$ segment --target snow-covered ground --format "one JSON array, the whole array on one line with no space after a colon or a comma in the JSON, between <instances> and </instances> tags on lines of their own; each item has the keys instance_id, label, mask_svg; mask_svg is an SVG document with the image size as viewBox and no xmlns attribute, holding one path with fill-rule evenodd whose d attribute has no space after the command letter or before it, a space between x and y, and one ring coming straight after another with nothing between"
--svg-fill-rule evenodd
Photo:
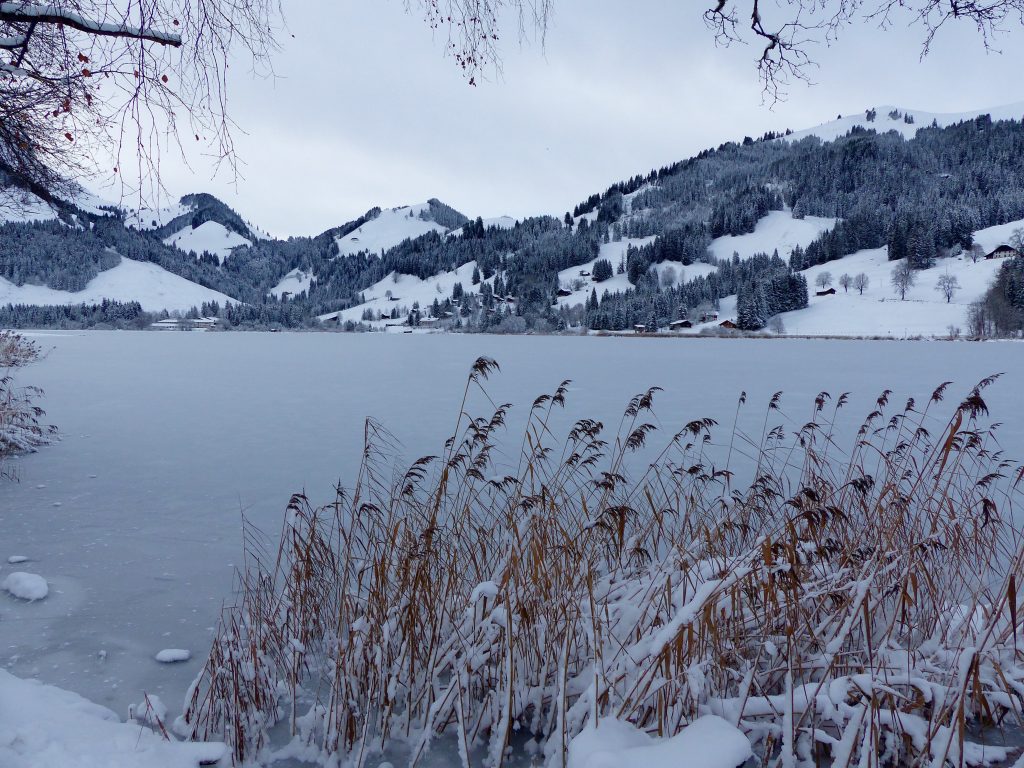
<instances>
[{"instance_id":1,"label":"snow-covered ground","mask_svg":"<svg viewBox=\"0 0 1024 768\"><path fill-rule=\"evenodd\" d=\"M712 255L721 260L731 259L736 252L742 260L759 253L770 255L776 250L783 259L788 259L791 251L798 245L805 248L825 231L832 229L837 221L832 218L807 216L802 219L794 219L789 210L770 212L756 223L754 232L737 236L727 235L715 239L709 249Z\"/></svg>"},{"instance_id":2,"label":"snow-covered ground","mask_svg":"<svg viewBox=\"0 0 1024 768\"><path fill-rule=\"evenodd\" d=\"M221 293L187 280L154 264L121 257L118 265L97 275L80 292L69 292L36 285L17 286L5 279L0 277L0 304L63 305L86 303L98 303L105 299L127 302L138 301L146 311L187 310L204 302L217 301L221 304L235 300Z\"/></svg>"},{"instance_id":3,"label":"snow-covered ground","mask_svg":"<svg viewBox=\"0 0 1024 768\"><path fill-rule=\"evenodd\" d=\"M156 731L133 724L124 723L113 711L93 703L74 693L34 681L20 679L0 668L0 764L5 768L196 768L201 764L216 763L228 752L223 744L184 743L165 739Z\"/></svg>"},{"instance_id":4,"label":"snow-covered ground","mask_svg":"<svg viewBox=\"0 0 1024 768\"><path fill-rule=\"evenodd\" d=\"M429 212L429 204L422 204L383 210L379 215L347 235L336 240L339 256L353 255L362 251L378 254L400 243L406 239L415 238L432 231L443 233L448 232L446 228L432 221L423 220L418 216L423 212Z\"/></svg>"},{"instance_id":5,"label":"snow-covered ground","mask_svg":"<svg viewBox=\"0 0 1024 768\"><path fill-rule=\"evenodd\" d=\"M1017 102L1008 105L959 113L933 113L920 110L900 108L887 105L875 107L876 115L874 122L868 121L866 115L867 110L863 109L811 128L797 131L781 139L787 141L798 141L809 136L816 136L825 141L831 141L846 134L855 126L865 127L881 133L895 130L906 138L913 138L920 128L929 126L935 121L941 128L975 118L983 114L989 114L994 121L1003 120L1021 120L1024 116L1024 102ZM912 115L914 123L907 123L903 117L907 114ZM895 119L888 117L895 109L901 115Z\"/></svg>"},{"instance_id":6,"label":"snow-covered ground","mask_svg":"<svg viewBox=\"0 0 1024 768\"><path fill-rule=\"evenodd\" d=\"M308 290L313 280L313 274L300 270L296 268L287 273L269 293L276 298L279 298L283 293L287 292L293 297L297 296L301 293Z\"/></svg>"},{"instance_id":7,"label":"snow-covered ground","mask_svg":"<svg viewBox=\"0 0 1024 768\"><path fill-rule=\"evenodd\" d=\"M168 245L173 246L185 252L200 255L205 251L217 256L221 263L229 256L232 249L244 245L251 245L251 241L228 229L218 222L208 221L193 229L190 225L185 227L175 234L165 238L163 242Z\"/></svg>"}]
</instances>

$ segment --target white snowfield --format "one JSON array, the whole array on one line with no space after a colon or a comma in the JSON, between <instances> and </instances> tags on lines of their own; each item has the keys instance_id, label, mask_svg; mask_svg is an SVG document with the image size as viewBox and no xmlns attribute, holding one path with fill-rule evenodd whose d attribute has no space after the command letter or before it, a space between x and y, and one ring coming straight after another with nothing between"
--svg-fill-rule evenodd
<instances>
[{"instance_id":1,"label":"white snowfield","mask_svg":"<svg viewBox=\"0 0 1024 768\"><path fill-rule=\"evenodd\" d=\"M741 259L747 259L758 253L765 253L770 256L776 249L782 258L788 259L790 252L798 245L805 248L824 232L833 229L837 219L812 216L807 216L802 219L794 219L790 210L770 211L770 212L756 223L754 232L738 236L726 235L713 240L709 250L712 255L721 260L731 259L736 252Z\"/></svg>"},{"instance_id":2,"label":"white snowfield","mask_svg":"<svg viewBox=\"0 0 1024 768\"><path fill-rule=\"evenodd\" d=\"M250 240L228 229L218 222L208 221L193 229L190 225L185 227L175 234L168 237L162 241L167 245L173 246L184 252L201 255L204 251L216 255L221 263L228 257L234 248L245 245L252 245Z\"/></svg>"},{"instance_id":3,"label":"white snowfield","mask_svg":"<svg viewBox=\"0 0 1024 768\"><path fill-rule=\"evenodd\" d=\"M425 203L416 205L384 210L376 217L345 236L336 240L339 256L353 255L363 251L379 254L397 245L407 239L415 238L432 231L443 233L449 231L445 227L432 221L427 221L420 218L420 213L429 211L429 205Z\"/></svg>"},{"instance_id":4,"label":"white snowfield","mask_svg":"<svg viewBox=\"0 0 1024 768\"><path fill-rule=\"evenodd\" d=\"M195 768L216 763L226 755L226 746L216 743L188 743L166 740L155 731L133 724L123 723L114 712L63 689L16 677L0 668L0 765L4 768Z\"/></svg>"},{"instance_id":5,"label":"white snowfield","mask_svg":"<svg viewBox=\"0 0 1024 768\"><path fill-rule=\"evenodd\" d=\"M874 121L868 121L866 116L867 110L863 109L817 126L795 132L779 140L794 142L810 136L816 136L826 142L834 140L845 135L855 126L861 126L881 133L895 130L906 138L913 138L920 128L932 126L933 120L940 127L945 127L986 114L990 115L993 121L1006 120L1024 120L1024 102L1017 102L1003 106L959 113L934 113L885 105L875 107L876 116ZM907 123L904 117L908 114L913 117L913 123ZM895 110L900 116L894 119L888 115Z\"/></svg>"},{"instance_id":6,"label":"white snowfield","mask_svg":"<svg viewBox=\"0 0 1024 768\"><path fill-rule=\"evenodd\" d=\"M13 304L40 305L67 305L99 303L106 299L124 302L138 301L144 310L152 312L166 310L170 311L187 310L204 302L216 301L222 304L236 301L230 297L180 277L155 264L121 257L119 265L100 273L80 292L69 292L36 285L17 286L5 279L0 277L0 305Z\"/></svg>"},{"instance_id":7,"label":"white snowfield","mask_svg":"<svg viewBox=\"0 0 1024 768\"><path fill-rule=\"evenodd\" d=\"M313 280L312 273L305 272L296 268L287 273L268 293L276 298L280 298L282 294L288 293L293 297L297 296L302 293L308 291Z\"/></svg>"}]
</instances>

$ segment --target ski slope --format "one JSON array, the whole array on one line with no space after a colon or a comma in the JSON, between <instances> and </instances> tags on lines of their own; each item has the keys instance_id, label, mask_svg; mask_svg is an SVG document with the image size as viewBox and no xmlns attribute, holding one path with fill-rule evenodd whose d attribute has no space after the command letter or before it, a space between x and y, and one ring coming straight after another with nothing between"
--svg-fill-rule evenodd
<instances>
[{"instance_id":1,"label":"ski slope","mask_svg":"<svg viewBox=\"0 0 1024 768\"><path fill-rule=\"evenodd\" d=\"M363 251L379 254L397 245L407 239L415 238L432 231L444 233L449 230L435 222L421 219L419 214L430 211L430 206L425 203L416 205L384 210L374 218L347 235L336 240L339 256L353 255Z\"/></svg>"},{"instance_id":2,"label":"ski slope","mask_svg":"<svg viewBox=\"0 0 1024 768\"><path fill-rule=\"evenodd\" d=\"M756 223L754 232L738 236L726 235L713 240L708 252L720 260L731 259L735 253L742 259L747 259L758 253L770 255L776 250L783 259L788 259L791 252L797 245L805 248L824 232L833 229L837 219L812 216L807 216L802 219L794 219L790 210L771 211Z\"/></svg>"},{"instance_id":3,"label":"ski slope","mask_svg":"<svg viewBox=\"0 0 1024 768\"><path fill-rule=\"evenodd\" d=\"M847 134L855 125L882 133L895 130L907 139L913 138L920 128L932 125L933 121L940 127L945 127L986 114L990 115L993 121L1006 120L1024 120L1024 101L998 107L959 113L935 113L919 110L899 108L888 105L875 107L876 117L874 121L868 121L864 109L814 127L798 131L777 140L795 142L813 135L825 142L832 141ZM904 117L907 113L913 117L914 123L906 123ZM895 110L900 113L900 117L893 119L888 115Z\"/></svg>"},{"instance_id":4,"label":"ski slope","mask_svg":"<svg viewBox=\"0 0 1024 768\"><path fill-rule=\"evenodd\" d=\"M184 252L199 255L204 252L208 252L216 256L221 263L228 257L234 248L245 245L252 245L250 240L228 229L218 222L214 221L207 221L195 228L188 225L175 234L168 237L163 240L166 245L173 246Z\"/></svg>"},{"instance_id":5,"label":"ski slope","mask_svg":"<svg viewBox=\"0 0 1024 768\"><path fill-rule=\"evenodd\" d=\"M146 311L185 311L204 302L216 301L222 304L235 301L224 294L189 281L154 264L121 257L119 265L98 274L81 292L61 291L44 286L28 285L17 286L0 277L0 305L13 304L38 305L66 305L99 303L106 299L122 302L138 301Z\"/></svg>"}]
</instances>

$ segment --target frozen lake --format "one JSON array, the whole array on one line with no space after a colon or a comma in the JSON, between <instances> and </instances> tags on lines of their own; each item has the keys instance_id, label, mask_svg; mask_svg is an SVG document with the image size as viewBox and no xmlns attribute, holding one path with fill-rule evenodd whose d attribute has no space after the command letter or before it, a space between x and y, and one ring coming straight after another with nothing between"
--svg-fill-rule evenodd
<instances>
[{"instance_id":1,"label":"frozen lake","mask_svg":"<svg viewBox=\"0 0 1024 768\"><path fill-rule=\"evenodd\" d=\"M498 359L503 371L487 385L495 401L516 404L509 431L518 446L518 428L533 398L568 377L574 381L561 425L587 415L614 427L628 398L654 384L666 389L654 402L665 438L690 419L709 416L731 426L739 392L746 389L748 430L759 434L766 403L775 390L784 390L783 408L796 425L806 421L818 391L853 393L845 416L858 424L883 388L893 388L895 404L913 394L922 404L941 381L955 380L946 403L951 409L976 381L996 371L1008 374L986 394L1010 457L1024 457L1024 422L1020 394L1024 385L1024 345L1008 343L886 342L807 340L751 340L307 334L216 334L89 332L35 335L49 355L18 379L44 387L49 421L60 426L62 441L16 463L21 482L0 484L0 576L13 570L6 557L25 554L32 561L16 568L41 574L51 582L47 600L27 605L0 593L0 664L17 674L64 686L126 714L127 706L155 692L174 710L203 660L221 604L230 599L233 568L241 553L241 514L274 535L291 492L306 489L312 499L326 501L336 480L348 483L359 459L365 416L376 417L400 438L406 460L437 451L453 427L469 365L482 354ZM190 648L194 658L183 664L163 666L152 659L163 648Z\"/></svg>"}]
</instances>

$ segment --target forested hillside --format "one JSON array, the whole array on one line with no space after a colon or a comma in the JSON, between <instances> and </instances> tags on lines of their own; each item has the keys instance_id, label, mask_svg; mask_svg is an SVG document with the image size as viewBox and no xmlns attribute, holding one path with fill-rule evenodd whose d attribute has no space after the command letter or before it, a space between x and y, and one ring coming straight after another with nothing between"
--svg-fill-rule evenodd
<instances>
[{"instance_id":1,"label":"forested hillside","mask_svg":"<svg viewBox=\"0 0 1024 768\"><path fill-rule=\"evenodd\" d=\"M559 217L543 216L494 224L468 218L437 200L406 209L372 209L358 219L311 238L269 239L224 204L207 195L190 195L161 215L115 210L104 216L64 206L53 221L0 225L0 276L14 285L42 285L75 293L122 257L150 263L237 300L215 307L227 325L316 325L317 319L351 329L377 327L384 322L428 323L471 330L554 330L570 326L614 330L642 324L655 328L715 307L726 296L736 295L739 327L762 328L771 316L807 306L808 286L798 271L862 251L885 247L890 260L905 259L913 270L929 269L939 258L970 250L974 231L1024 218L1024 128L1019 120L994 121L986 114L948 126L926 125L908 140L909 114L867 112L860 124L831 141L771 134L711 148L687 160L614 184ZM762 252L723 257L723 245L749 234L769 215L780 221L814 221L813 238L803 242L764 242ZM182 243L206 241L188 235L211 221L228 240L221 253L188 252ZM416 292L397 289L416 277ZM472 276L464 284L461 266Z\"/></svg>"}]
</instances>

